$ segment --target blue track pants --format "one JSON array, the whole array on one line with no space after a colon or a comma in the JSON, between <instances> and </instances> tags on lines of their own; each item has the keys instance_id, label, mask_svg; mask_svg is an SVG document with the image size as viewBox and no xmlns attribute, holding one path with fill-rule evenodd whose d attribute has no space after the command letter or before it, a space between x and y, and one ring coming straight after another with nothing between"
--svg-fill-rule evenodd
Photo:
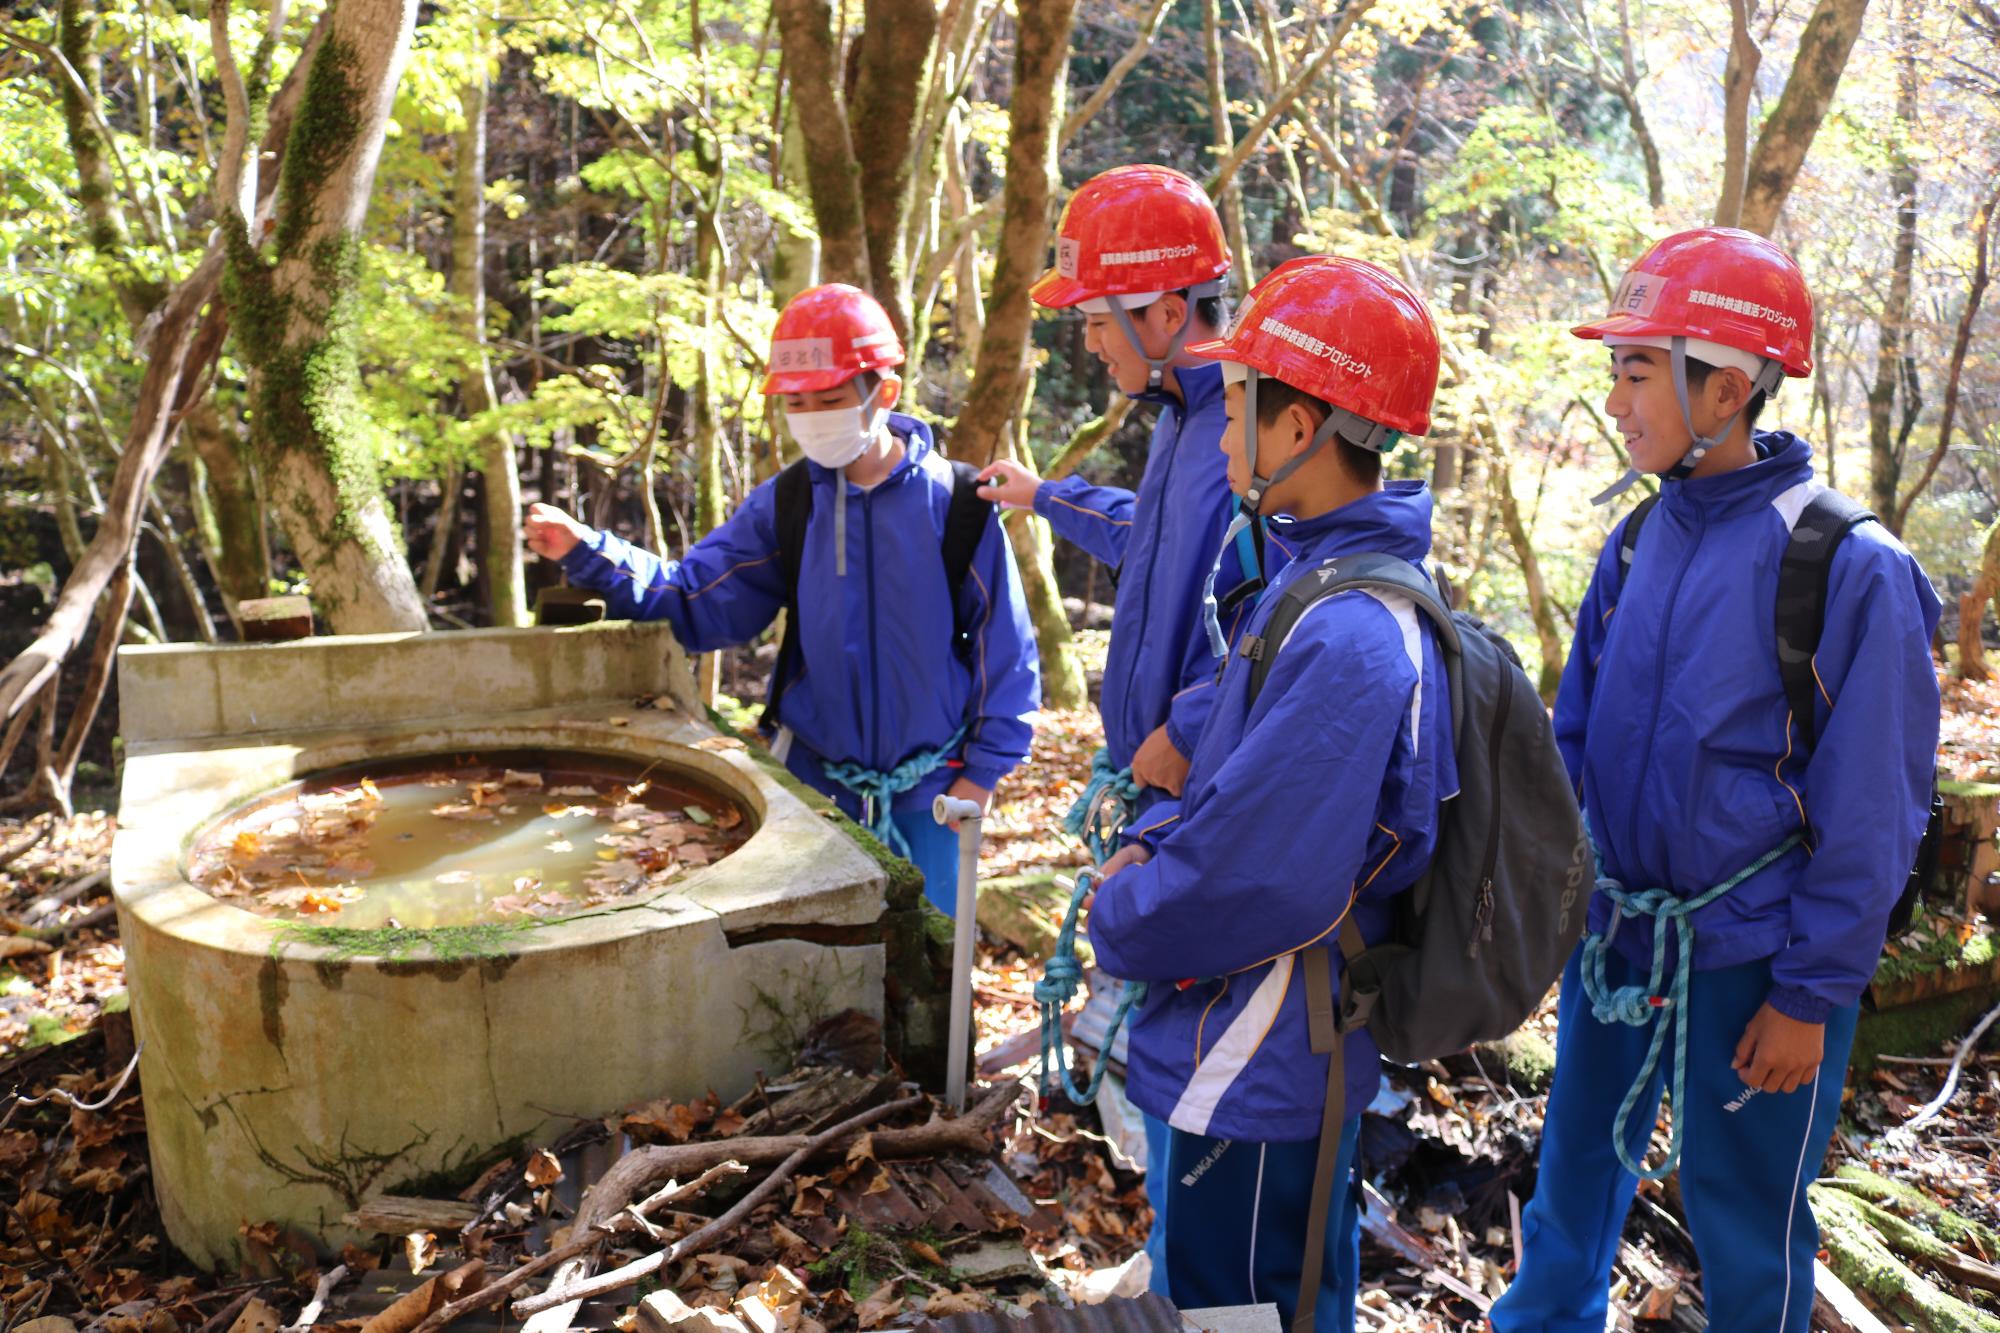
<instances>
[{"instance_id":1,"label":"blue track pants","mask_svg":"<svg viewBox=\"0 0 2000 1333\"><path fill-rule=\"evenodd\" d=\"M1694 973L1688 998L1687 1105L1672 1107L1685 1126L1680 1182L1712 1333L1809 1333L1818 1235L1805 1187L1818 1175L1839 1114L1844 1076L1858 1011L1852 1006L1833 1011L1826 1024L1819 1077L1787 1095L1749 1090L1731 1067L1738 1041L1770 991L1769 962ZM1651 1029L1600 1023L1592 1015L1574 954L1561 983L1556 1066L1540 1153L1538 1186L1524 1213L1522 1270L1490 1315L1496 1333L1601 1333L1606 1324L1609 1278L1637 1181L1617 1160L1611 1137L1617 1110L1645 1057ZM1636 1159L1645 1150L1671 1070L1671 1036L1658 1069L1630 1118L1628 1149ZM1611 985L1644 984L1645 973L1614 952L1606 970Z\"/></svg>"},{"instance_id":2,"label":"blue track pants","mask_svg":"<svg viewBox=\"0 0 2000 1333\"><path fill-rule=\"evenodd\" d=\"M1220 1139L1173 1130L1170 1138L1164 1249L1172 1301L1183 1309L1276 1302L1286 1327L1295 1313L1318 1141L1264 1142ZM1315 1311L1316 1333L1353 1333L1358 1285L1360 1181L1353 1166L1361 1116L1355 1114L1343 1123L1327 1225L1320 1291Z\"/></svg>"}]
</instances>

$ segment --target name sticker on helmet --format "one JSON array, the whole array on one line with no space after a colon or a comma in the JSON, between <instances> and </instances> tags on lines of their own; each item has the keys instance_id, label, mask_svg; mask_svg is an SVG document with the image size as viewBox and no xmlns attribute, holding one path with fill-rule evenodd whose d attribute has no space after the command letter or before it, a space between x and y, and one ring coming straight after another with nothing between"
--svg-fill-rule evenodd
<instances>
[{"instance_id":1,"label":"name sticker on helmet","mask_svg":"<svg viewBox=\"0 0 2000 1333\"><path fill-rule=\"evenodd\" d=\"M1060 238L1057 243L1057 268L1060 275L1067 278L1076 278L1078 270L1080 247L1076 239Z\"/></svg>"},{"instance_id":2,"label":"name sticker on helmet","mask_svg":"<svg viewBox=\"0 0 2000 1333\"><path fill-rule=\"evenodd\" d=\"M1260 330L1360 377L1366 378L1372 375L1372 365L1355 358L1343 350L1274 318L1264 317L1259 324Z\"/></svg>"},{"instance_id":3,"label":"name sticker on helmet","mask_svg":"<svg viewBox=\"0 0 2000 1333\"><path fill-rule=\"evenodd\" d=\"M795 371L828 370L835 368L831 338L814 338L777 340L773 344L770 359L770 370L775 371Z\"/></svg>"},{"instance_id":4,"label":"name sticker on helmet","mask_svg":"<svg viewBox=\"0 0 2000 1333\"><path fill-rule=\"evenodd\" d=\"M1636 271L1626 273L1612 302L1612 311L1616 314L1631 314L1644 317L1652 315L1659 299L1667 285L1666 280L1654 275Z\"/></svg>"},{"instance_id":5,"label":"name sticker on helmet","mask_svg":"<svg viewBox=\"0 0 2000 1333\"><path fill-rule=\"evenodd\" d=\"M1166 260L1191 257L1199 253L1199 246L1192 244L1178 246L1160 247L1138 250L1105 252L1098 258L1102 265L1126 265L1150 263Z\"/></svg>"},{"instance_id":6,"label":"name sticker on helmet","mask_svg":"<svg viewBox=\"0 0 2000 1333\"><path fill-rule=\"evenodd\" d=\"M1776 327L1794 331L1799 323L1796 319L1761 303L1701 289L1690 290L1689 304L1709 306L1746 316Z\"/></svg>"}]
</instances>

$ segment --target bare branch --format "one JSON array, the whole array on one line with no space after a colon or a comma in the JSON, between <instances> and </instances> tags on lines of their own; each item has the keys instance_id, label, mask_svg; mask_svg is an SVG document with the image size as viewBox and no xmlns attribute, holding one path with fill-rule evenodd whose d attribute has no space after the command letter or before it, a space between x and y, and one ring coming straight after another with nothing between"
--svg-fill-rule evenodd
<instances>
[{"instance_id":1,"label":"bare branch","mask_svg":"<svg viewBox=\"0 0 2000 1333\"><path fill-rule=\"evenodd\" d=\"M1153 0L1153 7L1141 21L1133 41L1108 71L1104 79L1079 109L1067 118L1058 139L1058 150L1067 149L1077 135L1106 105L1126 77L1149 53L1175 0Z\"/></svg>"}]
</instances>

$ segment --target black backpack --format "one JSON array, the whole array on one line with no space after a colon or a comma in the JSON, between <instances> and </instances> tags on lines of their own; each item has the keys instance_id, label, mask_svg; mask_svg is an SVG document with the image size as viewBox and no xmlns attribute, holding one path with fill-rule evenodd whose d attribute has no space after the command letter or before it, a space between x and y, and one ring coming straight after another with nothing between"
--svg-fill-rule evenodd
<instances>
[{"instance_id":1,"label":"black backpack","mask_svg":"<svg viewBox=\"0 0 2000 1333\"><path fill-rule=\"evenodd\" d=\"M778 726L778 704L798 672L801 655L798 637L798 592L807 530L814 504L813 488L806 459L799 459L780 471L774 482L774 513L777 542L777 557L785 589L786 625L760 722L767 730ZM943 562L954 605L969 573L974 554L996 506L978 493L978 469L963 461L947 460L952 471L952 488L941 545ZM954 648L962 654L970 652L970 629L962 626L955 629Z\"/></svg>"},{"instance_id":2,"label":"black backpack","mask_svg":"<svg viewBox=\"0 0 2000 1333\"><path fill-rule=\"evenodd\" d=\"M1818 740L1814 701L1818 688L1812 663L1823 635L1831 565L1837 548L1849 532L1864 522L1879 521L1870 510L1831 487L1813 483L1781 559L1774 611L1778 665L1784 694L1808 756ZM1915 863L1889 918L1888 935L1894 937L1908 928L1923 886L1934 876L1942 837L1943 800L1933 789L1928 823ZM1634 509L1620 536L1618 576L1621 589L1635 556L1643 524L1658 503L1658 494L1645 497Z\"/></svg>"},{"instance_id":3,"label":"black backpack","mask_svg":"<svg viewBox=\"0 0 2000 1333\"><path fill-rule=\"evenodd\" d=\"M1511 1032L1536 1009L1560 976L1583 928L1595 871L1589 843L1547 711L1508 641L1473 617L1453 610L1419 569L1399 557L1367 554L1335 557L1287 585L1261 635L1246 636L1239 651L1252 661L1249 689L1253 702L1298 620L1326 597L1358 589L1405 596L1436 628L1446 664L1460 791L1442 803L1435 856L1409 892L1399 897L1394 929L1384 943L1369 948L1350 914L1338 932L1346 969L1341 996L1335 997L1327 949L1303 950L1311 1048L1329 1057L1328 1085L1294 1333L1310 1330L1344 1103L1343 1035L1365 1026L1388 1058L1409 1064L1440 1057Z\"/></svg>"}]
</instances>

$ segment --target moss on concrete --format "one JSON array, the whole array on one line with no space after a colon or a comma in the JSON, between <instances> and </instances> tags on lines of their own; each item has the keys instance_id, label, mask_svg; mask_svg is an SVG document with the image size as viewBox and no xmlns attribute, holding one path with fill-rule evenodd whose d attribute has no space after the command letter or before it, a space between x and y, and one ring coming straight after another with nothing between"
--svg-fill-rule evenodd
<instances>
[{"instance_id":1,"label":"moss on concrete","mask_svg":"<svg viewBox=\"0 0 2000 1333\"><path fill-rule=\"evenodd\" d=\"M1883 1054L1933 1056L1948 1043L1961 1036L1992 1002L1993 988L1978 988L1884 1010L1862 1010L1849 1063L1849 1080L1858 1080L1871 1071Z\"/></svg>"},{"instance_id":2,"label":"moss on concrete","mask_svg":"<svg viewBox=\"0 0 2000 1333\"><path fill-rule=\"evenodd\" d=\"M275 959L288 944L302 944L330 951L336 961L367 957L399 962L416 961L418 950L427 950L431 961L449 964L509 957L524 934L557 922L532 917L524 920L435 927L388 927L365 929L291 921L277 923L271 951Z\"/></svg>"}]
</instances>

